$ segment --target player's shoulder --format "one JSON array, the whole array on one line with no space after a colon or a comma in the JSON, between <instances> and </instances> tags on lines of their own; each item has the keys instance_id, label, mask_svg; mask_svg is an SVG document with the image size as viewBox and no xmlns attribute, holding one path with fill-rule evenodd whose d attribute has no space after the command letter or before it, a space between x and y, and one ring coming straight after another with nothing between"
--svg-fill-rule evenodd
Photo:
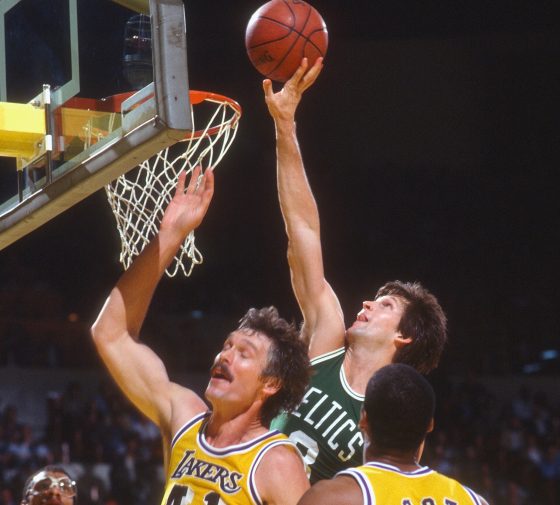
<instances>
[{"instance_id":1,"label":"player's shoulder","mask_svg":"<svg viewBox=\"0 0 560 505\"><path fill-rule=\"evenodd\" d=\"M306 466L301 455L295 446L287 441L286 443L274 443L266 447L257 469L257 475L268 482L267 486L277 487L281 487L285 485L286 476L290 476L291 481L303 481L308 482Z\"/></svg>"},{"instance_id":2,"label":"player's shoulder","mask_svg":"<svg viewBox=\"0 0 560 505\"><path fill-rule=\"evenodd\" d=\"M268 503L296 503L303 494L310 487L304 462L294 445L278 442L268 446L256 469L255 478L255 483L262 501Z\"/></svg>"},{"instance_id":3,"label":"player's shoulder","mask_svg":"<svg viewBox=\"0 0 560 505\"><path fill-rule=\"evenodd\" d=\"M346 347L338 347L338 348L313 356L310 361L311 365L315 367L331 362L335 361L339 361L343 360L346 351Z\"/></svg>"},{"instance_id":4,"label":"player's shoulder","mask_svg":"<svg viewBox=\"0 0 560 505\"><path fill-rule=\"evenodd\" d=\"M435 471L432 472L444 481L451 482L453 486L457 486L461 489L468 495L469 495L474 505L489 505L487 501L480 495L467 486L455 479L447 475L445 475Z\"/></svg>"},{"instance_id":5,"label":"player's shoulder","mask_svg":"<svg viewBox=\"0 0 560 505\"><path fill-rule=\"evenodd\" d=\"M304 463L302 458L296 447L290 441L288 438L281 438L270 444L269 447L265 448L266 451L262 458L260 465L265 471L267 469L290 468L296 471L304 470Z\"/></svg>"},{"instance_id":6,"label":"player's shoulder","mask_svg":"<svg viewBox=\"0 0 560 505\"><path fill-rule=\"evenodd\" d=\"M171 433L175 433L186 424L198 416L208 411L208 407L199 395L190 389L173 382L171 389L172 413L170 427Z\"/></svg>"},{"instance_id":7,"label":"player's shoulder","mask_svg":"<svg viewBox=\"0 0 560 505\"><path fill-rule=\"evenodd\" d=\"M348 475L338 475L332 479L322 480L313 485L303 496L297 505L315 505L319 503L322 505L338 505L342 503L349 505L360 505L364 502L361 490L355 479Z\"/></svg>"}]
</instances>

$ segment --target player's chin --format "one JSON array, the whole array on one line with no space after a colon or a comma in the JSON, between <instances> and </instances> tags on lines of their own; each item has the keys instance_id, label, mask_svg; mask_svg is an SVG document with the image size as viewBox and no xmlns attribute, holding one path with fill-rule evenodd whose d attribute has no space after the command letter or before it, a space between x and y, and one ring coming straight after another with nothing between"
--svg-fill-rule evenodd
<instances>
[{"instance_id":1,"label":"player's chin","mask_svg":"<svg viewBox=\"0 0 560 505\"><path fill-rule=\"evenodd\" d=\"M368 323L363 321L357 320L355 320L351 326L347 329L347 333L350 332L358 330L363 327Z\"/></svg>"},{"instance_id":2,"label":"player's chin","mask_svg":"<svg viewBox=\"0 0 560 505\"><path fill-rule=\"evenodd\" d=\"M213 398L219 398L223 396L226 392L228 388L230 383L222 379L211 378L206 389L205 394L206 398L210 400Z\"/></svg>"}]
</instances>

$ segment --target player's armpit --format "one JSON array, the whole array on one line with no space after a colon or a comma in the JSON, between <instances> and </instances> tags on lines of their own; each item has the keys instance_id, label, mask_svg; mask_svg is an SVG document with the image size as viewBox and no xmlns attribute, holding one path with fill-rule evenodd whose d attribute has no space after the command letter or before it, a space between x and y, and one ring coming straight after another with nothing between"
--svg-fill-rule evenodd
<instances>
[{"instance_id":1,"label":"player's armpit","mask_svg":"<svg viewBox=\"0 0 560 505\"><path fill-rule=\"evenodd\" d=\"M302 458L296 451L296 449L286 445L280 445L269 450L264 456L256 471L255 478L256 486L262 502L268 505L296 505L298 501L306 490L310 488Z\"/></svg>"},{"instance_id":2,"label":"player's armpit","mask_svg":"<svg viewBox=\"0 0 560 505\"><path fill-rule=\"evenodd\" d=\"M346 476L342 476L327 480L322 480L313 485L302 497L299 501L297 505L362 505L363 501L362 493L357 483L353 478Z\"/></svg>"},{"instance_id":3,"label":"player's armpit","mask_svg":"<svg viewBox=\"0 0 560 505\"><path fill-rule=\"evenodd\" d=\"M178 416L178 410L183 417L192 417L197 413L205 410L205 403L191 391L170 381L163 362L150 348L126 335L119 338L104 339L104 334L93 329L92 334L100 355L114 380L132 403L147 417L157 425L165 436L172 435L174 421Z\"/></svg>"},{"instance_id":4,"label":"player's armpit","mask_svg":"<svg viewBox=\"0 0 560 505\"><path fill-rule=\"evenodd\" d=\"M332 351L338 349L344 345L345 337L345 329L344 316L338 299L336 295L328 282L324 279L322 291L315 301L314 317L313 322L305 316L302 331L308 336L309 356L312 359Z\"/></svg>"}]
</instances>

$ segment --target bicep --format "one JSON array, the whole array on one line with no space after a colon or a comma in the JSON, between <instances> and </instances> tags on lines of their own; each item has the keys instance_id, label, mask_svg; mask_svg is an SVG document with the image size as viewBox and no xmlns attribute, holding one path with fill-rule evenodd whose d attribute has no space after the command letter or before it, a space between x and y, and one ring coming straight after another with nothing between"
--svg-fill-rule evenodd
<instances>
[{"instance_id":1,"label":"bicep","mask_svg":"<svg viewBox=\"0 0 560 505\"><path fill-rule=\"evenodd\" d=\"M338 299L331 287L325 280L322 291L317 294L315 310L313 312L313 317L304 317L304 324L302 330L307 339L309 348L308 353L311 359L337 349L344 345L345 337L345 328L343 312Z\"/></svg>"},{"instance_id":2,"label":"bicep","mask_svg":"<svg viewBox=\"0 0 560 505\"><path fill-rule=\"evenodd\" d=\"M300 237L300 244L298 248L290 245L288 252L292 286L304 318L302 330L302 338L309 344L309 354L311 358L341 347L344 343L345 328L342 310L340 303L334 291L325 278L319 240L309 235L307 241ZM290 241L292 245L295 241Z\"/></svg>"},{"instance_id":3,"label":"bicep","mask_svg":"<svg viewBox=\"0 0 560 505\"><path fill-rule=\"evenodd\" d=\"M130 338L122 338L98 347L99 353L111 375L125 395L140 411L162 429L170 426L172 411L171 397L172 393L172 384L169 380L164 364L158 356L148 347Z\"/></svg>"}]
</instances>

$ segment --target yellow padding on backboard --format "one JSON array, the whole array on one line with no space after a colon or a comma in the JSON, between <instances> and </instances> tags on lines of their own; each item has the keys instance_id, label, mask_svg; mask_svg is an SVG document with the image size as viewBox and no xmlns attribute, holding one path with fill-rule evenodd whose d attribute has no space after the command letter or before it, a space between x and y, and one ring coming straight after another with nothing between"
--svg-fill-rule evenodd
<instances>
[{"instance_id":1,"label":"yellow padding on backboard","mask_svg":"<svg viewBox=\"0 0 560 505\"><path fill-rule=\"evenodd\" d=\"M36 151L36 144L44 138L46 132L45 125L45 113L43 109L27 104L22 104L6 102L0 102L0 156L17 157L27 158L33 156Z\"/></svg>"},{"instance_id":2,"label":"yellow padding on backboard","mask_svg":"<svg viewBox=\"0 0 560 505\"><path fill-rule=\"evenodd\" d=\"M149 14L150 12L149 4L149 0L112 0L115 2L134 11L145 14Z\"/></svg>"}]
</instances>

